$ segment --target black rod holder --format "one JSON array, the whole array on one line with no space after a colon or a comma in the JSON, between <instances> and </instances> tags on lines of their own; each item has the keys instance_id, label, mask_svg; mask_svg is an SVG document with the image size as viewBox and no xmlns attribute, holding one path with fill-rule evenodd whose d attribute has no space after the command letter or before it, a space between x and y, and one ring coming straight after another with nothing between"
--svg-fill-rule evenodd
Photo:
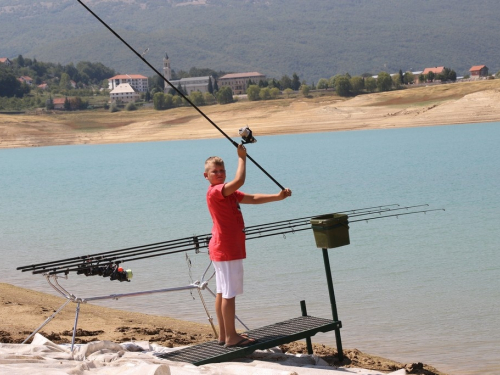
<instances>
[{"instance_id":1,"label":"black rod holder","mask_svg":"<svg viewBox=\"0 0 500 375\"><path fill-rule=\"evenodd\" d=\"M324 262L328 288L333 318L334 321L339 322L335 298L332 278L329 258L328 253L328 248L322 248L323 258ZM340 327L335 329L336 341L339 361L342 362L344 358L343 357L343 353L341 337L340 332Z\"/></svg>"}]
</instances>

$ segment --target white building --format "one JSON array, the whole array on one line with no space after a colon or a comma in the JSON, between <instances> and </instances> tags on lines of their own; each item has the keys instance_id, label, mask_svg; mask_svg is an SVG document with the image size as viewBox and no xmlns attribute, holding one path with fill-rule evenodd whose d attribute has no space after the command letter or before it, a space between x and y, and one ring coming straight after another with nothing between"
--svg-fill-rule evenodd
<instances>
[{"instance_id":1,"label":"white building","mask_svg":"<svg viewBox=\"0 0 500 375\"><path fill-rule=\"evenodd\" d=\"M212 81L212 88L214 84L214 78L210 76L206 76L204 77L196 77L184 78L177 80L170 81L174 87L179 88L179 84L182 89L185 95L189 95L193 92L198 91L202 93L209 92L209 82ZM165 83L165 92L169 92L172 87Z\"/></svg>"},{"instance_id":2,"label":"white building","mask_svg":"<svg viewBox=\"0 0 500 375\"><path fill-rule=\"evenodd\" d=\"M138 92L145 92L149 91L148 82L147 76L139 75L132 75L127 74L123 75L117 75L108 79L108 86L109 90L114 90L118 86L122 84L127 83Z\"/></svg>"},{"instance_id":3,"label":"white building","mask_svg":"<svg viewBox=\"0 0 500 375\"><path fill-rule=\"evenodd\" d=\"M111 102L115 102L119 100L124 103L134 102L140 99L140 95L132 87L129 83L123 83L114 88L110 93L110 98Z\"/></svg>"}]
</instances>

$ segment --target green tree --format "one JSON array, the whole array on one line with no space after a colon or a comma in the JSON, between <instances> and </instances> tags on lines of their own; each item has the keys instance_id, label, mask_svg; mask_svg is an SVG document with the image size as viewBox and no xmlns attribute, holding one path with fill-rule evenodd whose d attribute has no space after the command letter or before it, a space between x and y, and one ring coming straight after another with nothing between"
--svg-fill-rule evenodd
<instances>
[{"instance_id":1,"label":"green tree","mask_svg":"<svg viewBox=\"0 0 500 375\"><path fill-rule=\"evenodd\" d=\"M69 100L71 109L74 110L79 110L86 109L88 105L88 102L82 100L82 98L78 96L74 97Z\"/></svg>"},{"instance_id":2,"label":"green tree","mask_svg":"<svg viewBox=\"0 0 500 375\"><path fill-rule=\"evenodd\" d=\"M332 88L336 88L337 83L336 83L339 78L343 77L345 77L337 73L337 75L330 77L328 84L329 87Z\"/></svg>"},{"instance_id":3,"label":"green tree","mask_svg":"<svg viewBox=\"0 0 500 375\"><path fill-rule=\"evenodd\" d=\"M389 91L392 87L392 79L388 72L381 72L378 74L377 83L377 87L380 92L382 92Z\"/></svg>"},{"instance_id":4,"label":"green tree","mask_svg":"<svg viewBox=\"0 0 500 375\"><path fill-rule=\"evenodd\" d=\"M349 96L351 93L351 84L349 78L345 76L340 76L342 77L338 77L335 81L335 89L337 94L344 97Z\"/></svg>"},{"instance_id":5,"label":"green tree","mask_svg":"<svg viewBox=\"0 0 500 375\"><path fill-rule=\"evenodd\" d=\"M215 103L216 101L214 96L210 92L206 92L205 94L204 92L204 98L205 102L207 105L211 105Z\"/></svg>"},{"instance_id":6,"label":"green tree","mask_svg":"<svg viewBox=\"0 0 500 375\"><path fill-rule=\"evenodd\" d=\"M316 87L318 90L325 89L325 90L329 87L328 83L329 83L327 79L326 78L323 78L319 79L317 84Z\"/></svg>"},{"instance_id":7,"label":"green tree","mask_svg":"<svg viewBox=\"0 0 500 375\"><path fill-rule=\"evenodd\" d=\"M137 110L137 105L135 103L131 102L127 104L125 108L126 111L133 111Z\"/></svg>"},{"instance_id":8,"label":"green tree","mask_svg":"<svg viewBox=\"0 0 500 375\"><path fill-rule=\"evenodd\" d=\"M214 90L212 82L212 78L213 77L209 76L209 80L208 89L207 89L210 94L213 94Z\"/></svg>"},{"instance_id":9,"label":"green tree","mask_svg":"<svg viewBox=\"0 0 500 375\"><path fill-rule=\"evenodd\" d=\"M310 92L310 88L309 86L304 84L304 85L301 86L300 89L304 97L308 97Z\"/></svg>"},{"instance_id":10,"label":"green tree","mask_svg":"<svg viewBox=\"0 0 500 375\"><path fill-rule=\"evenodd\" d=\"M299 90L299 89L301 85L299 77L296 73L293 73L292 78L291 85L291 89L295 91Z\"/></svg>"},{"instance_id":11,"label":"green tree","mask_svg":"<svg viewBox=\"0 0 500 375\"><path fill-rule=\"evenodd\" d=\"M270 93L270 89L268 87L260 89L259 96L262 100L269 100L271 97Z\"/></svg>"},{"instance_id":12,"label":"green tree","mask_svg":"<svg viewBox=\"0 0 500 375\"><path fill-rule=\"evenodd\" d=\"M392 84L394 88L399 89L401 86L401 80L400 82L401 76L398 74L396 74L391 77L392 81Z\"/></svg>"},{"instance_id":13,"label":"green tree","mask_svg":"<svg viewBox=\"0 0 500 375\"><path fill-rule=\"evenodd\" d=\"M174 95L172 99L173 105L174 107L178 107L182 106L183 102L183 99L178 95Z\"/></svg>"},{"instance_id":14,"label":"green tree","mask_svg":"<svg viewBox=\"0 0 500 375\"><path fill-rule=\"evenodd\" d=\"M164 92L158 92L153 95L153 105L155 110L163 110L165 105L165 94L162 93Z\"/></svg>"},{"instance_id":15,"label":"green tree","mask_svg":"<svg viewBox=\"0 0 500 375\"><path fill-rule=\"evenodd\" d=\"M63 106L65 110L71 110L71 103L69 99L67 98L69 97L65 97L64 105Z\"/></svg>"},{"instance_id":16,"label":"green tree","mask_svg":"<svg viewBox=\"0 0 500 375\"><path fill-rule=\"evenodd\" d=\"M370 76L371 77L366 77L364 81L364 85L367 92L373 92L375 91L377 87L377 83L376 79Z\"/></svg>"},{"instance_id":17,"label":"green tree","mask_svg":"<svg viewBox=\"0 0 500 375\"><path fill-rule=\"evenodd\" d=\"M5 67L1 66L4 64L0 64L0 97L22 97L21 83L17 79L15 75Z\"/></svg>"},{"instance_id":18,"label":"green tree","mask_svg":"<svg viewBox=\"0 0 500 375\"><path fill-rule=\"evenodd\" d=\"M15 64L16 62L19 67L24 67L25 65L25 61L22 55L20 55L22 54L18 55L17 59L15 59Z\"/></svg>"},{"instance_id":19,"label":"green tree","mask_svg":"<svg viewBox=\"0 0 500 375\"><path fill-rule=\"evenodd\" d=\"M52 110L54 109L54 105L52 97L49 97L49 99L47 99L46 104L46 109L48 110Z\"/></svg>"},{"instance_id":20,"label":"green tree","mask_svg":"<svg viewBox=\"0 0 500 375\"><path fill-rule=\"evenodd\" d=\"M433 82L435 78L435 73L431 71L426 75L426 80L430 82Z\"/></svg>"},{"instance_id":21,"label":"green tree","mask_svg":"<svg viewBox=\"0 0 500 375\"><path fill-rule=\"evenodd\" d=\"M276 99L278 98L280 94L280 90L278 88L274 87L269 89L270 90L270 94L272 99Z\"/></svg>"},{"instance_id":22,"label":"green tree","mask_svg":"<svg viewBox=\"0 0 500 375\"><path fill-rule=\"evenodd\" d=\"M293 90L290 88L288 88L283 91L286 97L288 98L293 94Z\"/></svg>"},{"instance_id":23,"label":"green tree","mask_svg":"<svg viewBox=\"0 0 500 375\"><path fill-rule=\"evenodd\" d=\"M228 86L224 86L218 91L217 96L217 102L220 104L225 104L232 103L233 101L233 93L230 87Z\"/></svg>"},{"instance_id":24,"label":"green tree","mask_svg":"<svg viewBox=\"0 0 500 375\"><path fill-rule=\"evenodd\" d=\"M259 96L261 89L259 86L255 85L250 85L247 89L246 93L249 101L254 101L259 100Z\"/></svg>"},{"instance_id":25,"label":"green tree","mask_svg":"<svg viewBox=\"0 0 500 375\"><path fill-rule=\"evenodd\" d=\"M280 88L283 90L287 88L292 88L292 80L286 75L285 75L281 78L280 83Z\"/></svg>"},{"instance_id":26,"label":"green tree","mask_svg":"<svg viewBox=\"0 0 500 375\"><path fill-rule=\"evenodd\" d=\"M174 107L174 103L173 100L174 96L171 94L164 94L163 108L165 109L172 108Z\"/></svg>"},{"instance_id":27,"label":"green tree","mask_svg":"<svg viewBox=\"0 0 500 375\"><path fill-rule=\"evenodd\" d=\"M403 83L407 85L409 84L413 84L415 80L414 75L412 72L406 72L404 76L404 79Z\"/></svg>"},{"instance_id":28,"label":"green tree","mask_svg":"<svg viewBox=\"0 0 500 375\"><path fill-rule=\"evenodd\" d=\"M189 96L190 101L195 105L197 106L201 106L205 105L204 97L203 96L201 92L197 91L193 91Z\"/></svg>"},{"instance_id":29,"label":"green tree","mask_svg":"<svg viewBox=\"0 0 500 375\"><path fill-rule=\"evenodd\" d=\"M66 73L62 73L61 76L59 84L59 88L62 90L68 90L72 88L71 84L70 80L71 82L70 76Z\"/></svg>"},{"instance_id":30,"label":"green tree","mask_svg":"<svg viewBox=\"0 0 500 375\"><path fill-rule=\"evenodd\" d=\"M364 88L364 81L362 77L360 76L355 76L350 79L351 88L351 92L355 95L359 94Z\"/></svg>"}]
</instances>

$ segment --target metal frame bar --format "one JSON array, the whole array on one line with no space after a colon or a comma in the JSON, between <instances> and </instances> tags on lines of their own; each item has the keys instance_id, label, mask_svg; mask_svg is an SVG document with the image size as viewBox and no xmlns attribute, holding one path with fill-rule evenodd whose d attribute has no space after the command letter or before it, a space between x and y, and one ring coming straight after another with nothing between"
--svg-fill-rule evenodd
<instances>
[{"instance_id":1,"label":"metal frame bar","mask_svg":"<svg viewBox=\"0 0 500 375\"><path fill-rule=\"evenodd\" d=\"M111 300L117 300L121 298L125 298L141 296L153 294L172 292L196 289L199 293L201 299L211 325L216 337L218 336L217 332L213 324L213 321L207 309L201 293L202 290L206 290L215 297L215 294L208 288L208 283L213 277L213 273L206 281L205 278L213 262L210 262L202 276L201 281L197 280L188 285L184 286L167 288L143 291L127 293L105 295L85 298L80 298L69 292L59 284L58 278L68 279L67 275L62 276L55 274L43 274L47 282L57 293L63 296L66 300L59 308L38 327L22 342L24 344L32 337L51 321L71 302L76 303L75 315L71 345L71 352L73 352L76 338L77 327L80 311L81 304L94 301ZM236 315L236 319L248 330L248 328Z\"/></svg>"}]
</instances>

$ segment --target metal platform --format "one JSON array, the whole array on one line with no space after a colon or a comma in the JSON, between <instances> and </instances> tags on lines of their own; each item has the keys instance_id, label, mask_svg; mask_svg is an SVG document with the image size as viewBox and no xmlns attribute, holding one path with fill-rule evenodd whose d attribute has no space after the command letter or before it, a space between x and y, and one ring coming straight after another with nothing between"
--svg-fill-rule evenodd
<instances>
[{"instance_id":1,"label":"metal platform","mask_svg":"<svg viewBox=\"0 0 500 375\"><path fill-rule=\"evenodd\" d=\"M257 350L267 349L280 345L303 339L309 338L319 332L327 332L340 329L342 325L340 321L336 321L310 316L302 316L300 317L277 323L245 332L249 337L257 340L256 344L245 347L239 347L225 348L216 341L212 341L192 346L172 352L164 354L158 357L169 360L190 363L198 366L209 363L214 363L227 361L245 356L250 354Z\"/></svg>"}]
</instances>

